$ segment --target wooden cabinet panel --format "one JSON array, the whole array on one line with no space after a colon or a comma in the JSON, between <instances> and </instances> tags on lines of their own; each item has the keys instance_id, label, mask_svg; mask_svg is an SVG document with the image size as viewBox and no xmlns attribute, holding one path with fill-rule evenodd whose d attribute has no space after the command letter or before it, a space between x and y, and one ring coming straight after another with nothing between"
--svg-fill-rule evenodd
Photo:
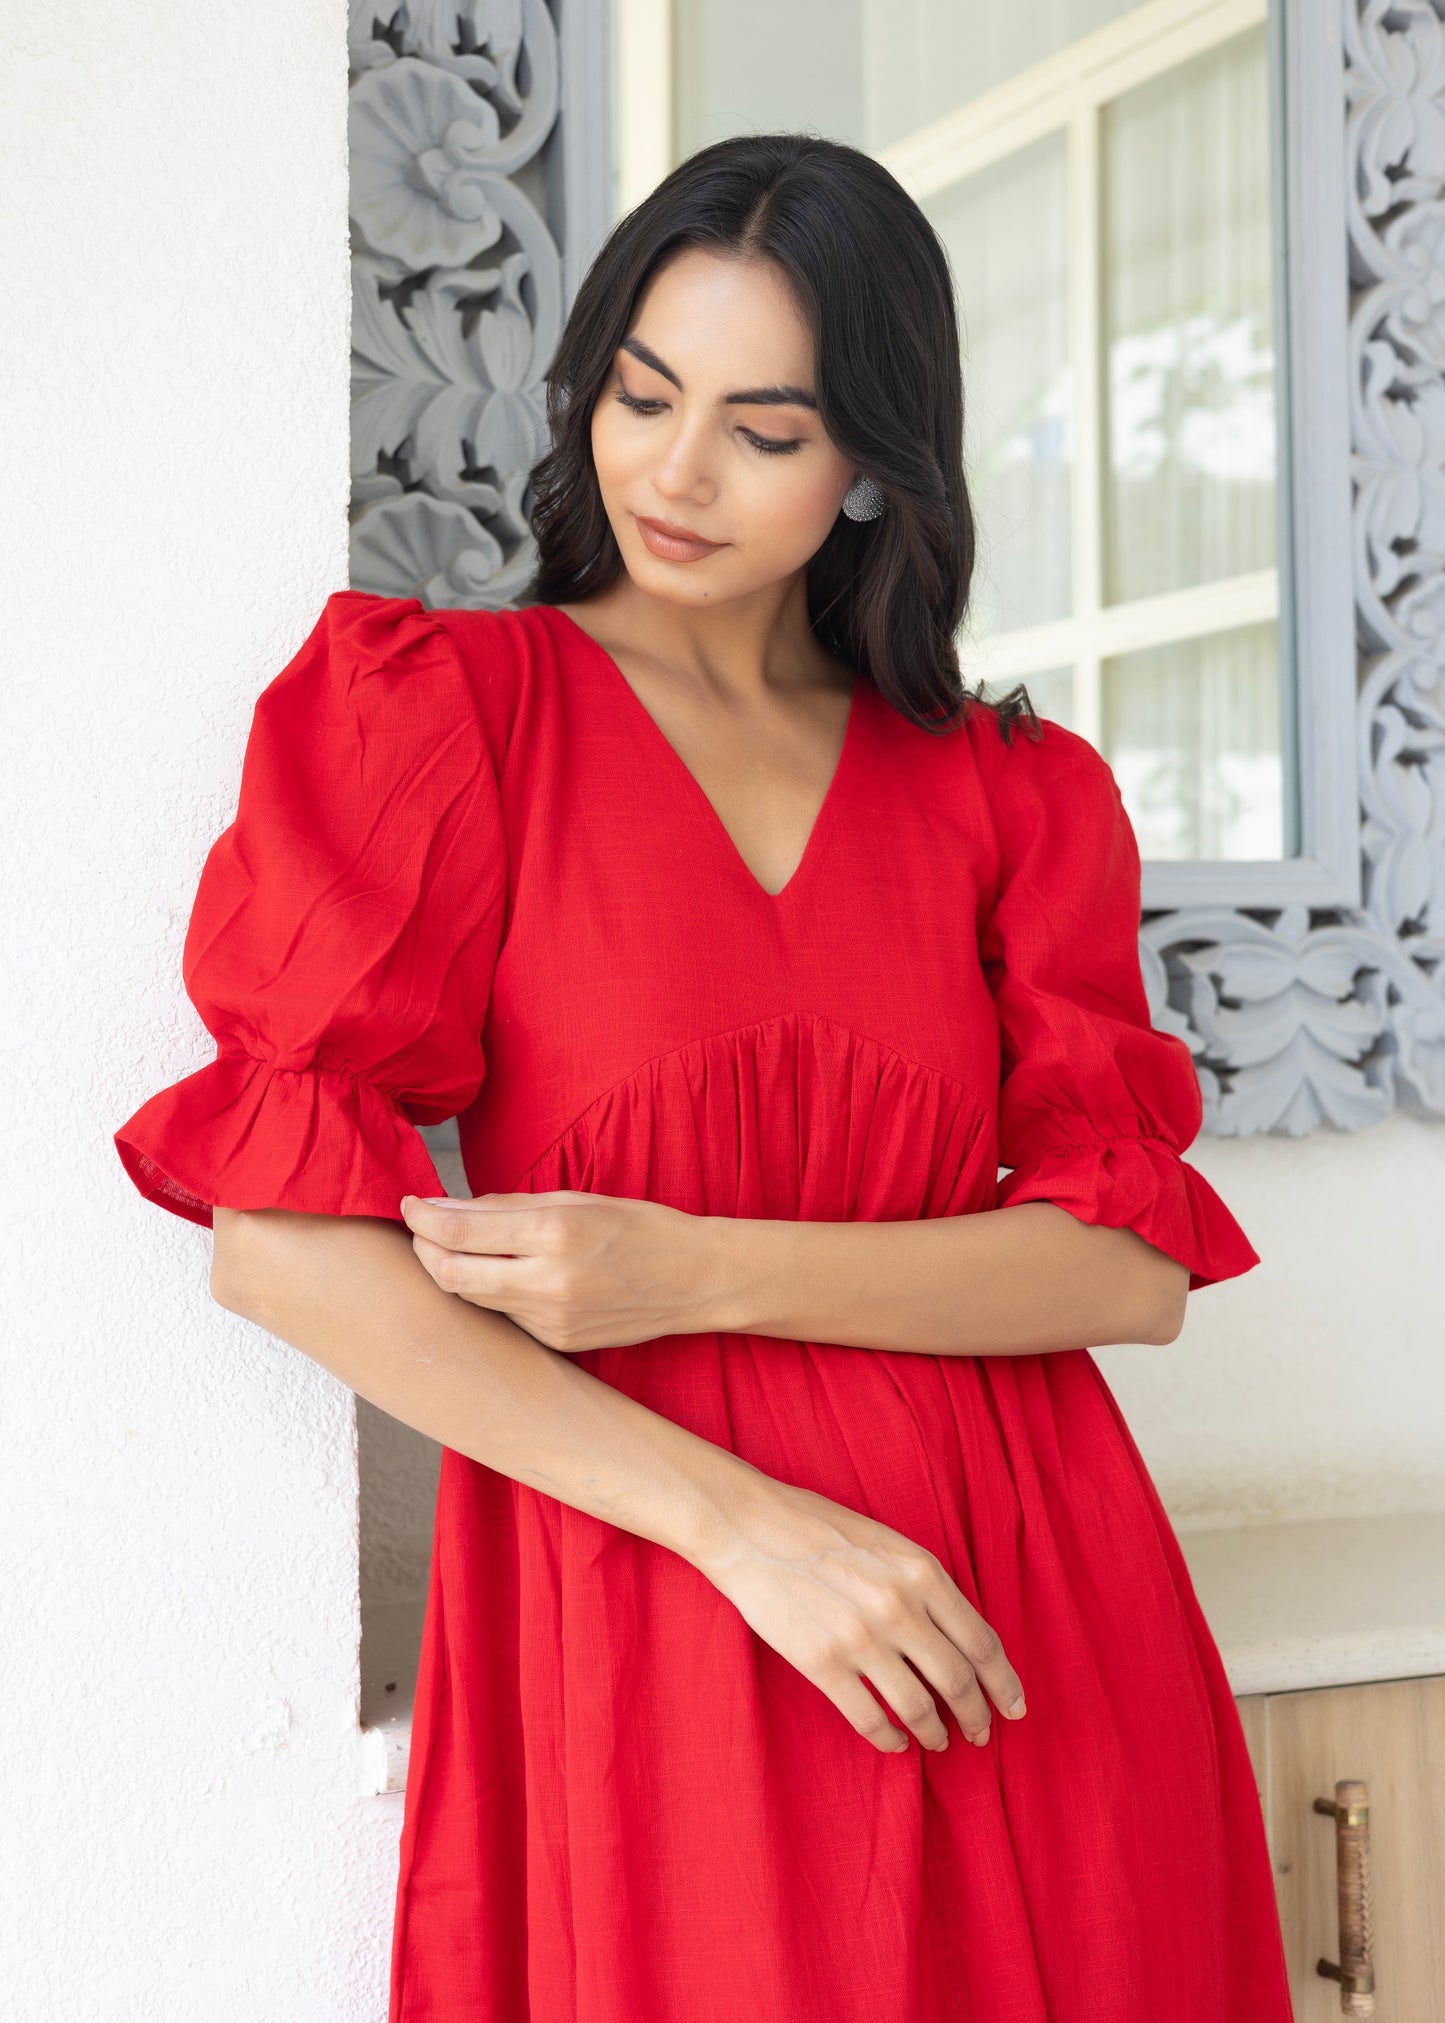
<instances>
[{"instance_id":1,"label":"wooden cabinet panel","mask_svg":"<svg viewBox=\"0 0 1445 2023\"><path fill-rule=\"evenodd\" d=\"M1267 1729L1269 1698L1265 1695L1251 1695L1240 1699L1236 1702L1253 1766L1267 1828L1269 1819L1269 1806L1267 1756Z\"/></svg>"},{"instance_id":2,"label":"wooden cabinet panel","mask_svg":"<svg viewBox=\"0 0 1445 2023\"><path fill-rule=\"evenodd\" d=\"M1358 1776L1368 1784L1374 1909L1375 2015L1378 2023L1420 2023L1445 2016L1445 1676L1260 1696L1238 1702L1263 1798L1298 2023L1322 2023L1341 2014L1339 1986L1316 1973L1319 1958L1338 1959L1334 1826L1312 1808L1316 1797L1333 1799L1336 1779Z\"/></svg>"}]
</instances>

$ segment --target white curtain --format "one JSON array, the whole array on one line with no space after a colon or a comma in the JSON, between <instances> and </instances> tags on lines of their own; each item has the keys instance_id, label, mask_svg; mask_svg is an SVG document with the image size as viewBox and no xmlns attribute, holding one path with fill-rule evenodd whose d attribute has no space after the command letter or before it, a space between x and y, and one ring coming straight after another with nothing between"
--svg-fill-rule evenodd
<instances>
[{"instance_id":1,"label":"white curtain","mask_svg":"<svg viewBox=\"0 0 1445 2023\"><path fill-rule=\"evenodd\" d=\"M1269 567L1275 563L1275 364L1273 330L1273 260L1267 161L1261 141L1269 128L1265 44L1259 28L1117 99L1103 112L1102 284L1108 403L1105 602L1120 602Z\"/></svg>"},{"instance_id":2,"label":"white curtain","mask_svg":"<svg viewBox=\"0 0 1445 2023\"><path fill-rule=\"evenodd\" d=\"M979 552L969 629L975 638L1068 616L1072 608L1071 553L1072 412L1068 328L1067 191L1064 138L1052 133L923 204L947 249L955 277L964 360L966 469L977 522Z\"/></svg>"},{"instance_id":3,"label":"white curtain","mask_svg":"<svg viewBox=\"0 0 1445 2023\"><path fill-rule=\"evenodd\" d=\"M1150 82L1104 108L1102 138L1102 277L1107 411L1103 529L1105 603L1125 602L1269 568L1276 563L1276 363L1273 324L1274 262L1266 142L1269 126L1267 54L1262 26ZM1105 664L1103 748L1115 769L1147 857L1270 859L1282 854L1279 677L1276 629L1271 623L1167 646Z\"/></svg>"}]
</instances>

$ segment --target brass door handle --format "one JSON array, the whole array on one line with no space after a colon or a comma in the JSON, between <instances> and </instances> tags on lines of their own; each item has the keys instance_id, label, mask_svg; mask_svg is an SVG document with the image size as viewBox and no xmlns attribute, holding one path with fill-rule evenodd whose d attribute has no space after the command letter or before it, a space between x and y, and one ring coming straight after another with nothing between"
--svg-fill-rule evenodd
<instances>
[{"instance_id":1,"label":"brass door handle","mask_svg":"<svg viewBox=\"0 0 1445 2023\"><path fill-rule=\"evenodd\" d=\"M1335 1821L1338 1908L1339 1964L1322 1959L1317 1964L1317 1974L1340 1982L1342 2015L1367 2018L1375 2014L1368 1790L1363 1780L1347 1779L1336 1782L1334 1800L1316 1798L1313 1809Z\"/></svg>"}]
</instances>

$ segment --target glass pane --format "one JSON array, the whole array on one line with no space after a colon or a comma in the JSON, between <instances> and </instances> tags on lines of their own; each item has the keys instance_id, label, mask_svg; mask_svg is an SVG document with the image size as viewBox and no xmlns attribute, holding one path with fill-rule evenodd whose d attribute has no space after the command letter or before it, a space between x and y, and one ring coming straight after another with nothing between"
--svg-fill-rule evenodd
<instances>
[{"instance_id":1,"label":"glass pane","mask_svg":"<svg viewBox=\"0 0 1445 2023\"><path fill-rule=\"evenodd\" d=\"M1069 615L1071 574L1071 384L1068 355L1066 154L1063 135L1054 133L927 201L922 205L947 247L958 295L964 364L966 471L978 527L978 553L970 631L976 637Z\"/></svg>"},{"instance_id":2,"label":"glass pane","mask_svg":"<svg viewBox=\"0 0 1445 2023\"><path fill-rule=\"evenodd\" d=\"M862 0L864 145L876 150L887 146L1063 49L1071 42L1134 10L1138 0L1023 0L1011 5L1001 0ZM834 9L851 23L854 7ZM790 3L776 14L792 12Z\"/></svg>"},{"instance_id":3,"label":"glass pane","mask_svg":"<svg viewBox=\"0 0 1445 2023\"><path fill-rule=\"evenodd\" d=\"M1275 563L1275 411L1267 43L1262 25L1129 93L1105 109L1102 131L1103 338L1106 361L1105 602L1117 602L1269 567Z\"/></svg>"},{"instance_id":4,"label":"glass pane","mask_svg":"<svg viewBox=\"0 0 1445 2023\"><path fill-rule=\"evenodd\" d=\"M1073 668L1061 668L1037 672L1026 677L1025 684L1036 714L1071 729L1075 727L1074 718L1075 678Z\"/></svg>"},{"instance_id":5,"label":"glass pane","mask_svg":"<svg viewBox=\"0 0 1445 2023\"><path fill-rule=\"evenodd\" d=\"M674 0L674 95L675 151L679 161L707 144L740 133L805 130L856 146L865 146L861 0L691 0Z\"/></svg>"},{"instance_id":6,"label":"glass pane","mask_svg":"<svg viewBox=\"0 0 1445 2023\"><path fill-rule=\"evenodd\" d=\"M712 141L744 131L812 131L877 152L1132 10L1138 0L1030 0L1028 5L1004 6L997 0L754 0L675 0L674 25L676 151L679 159Z\"/></svg>"},{"instance_id":7,"label":"glass pane","mask_svg":"<svg viewBox=\"0 0 1445 2023\"><path fill-rule=\"evenodd\" d=\"M1022 681L1036 714L1072 729L1074 725L1074 677L1072 669L1067 667L1039 671L1022 678L1009 678L979 683L986 700L996 701Z\"/></svg>"},{"instance_id":8,"label":"glass pane","mask_svg":"<svg viewBox=\"0 0 1445 2023\"><path fill-rule=\"evenodd\" d=\"M1144 859L1278 859L1282 852L1282 781L1279 735L1277 628L1273 621L1222 634L1133 653L1104 663L1102 674L1103 751L1115 774Z\"/></svg>"}]
</instances>

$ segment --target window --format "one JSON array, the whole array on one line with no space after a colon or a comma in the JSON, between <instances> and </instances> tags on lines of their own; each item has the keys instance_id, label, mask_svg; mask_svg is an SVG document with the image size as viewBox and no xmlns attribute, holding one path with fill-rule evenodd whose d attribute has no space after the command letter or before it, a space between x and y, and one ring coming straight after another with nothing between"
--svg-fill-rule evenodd
<instances>
[{"instance_id":1,"label":"window","mask_svg":"<svg viewBox=\"0 0 1445 2023\"><path fill-rule=\"evenodd\" d=\"M800 0L783 11L760 0L620 0L619 201L634 202L670 163L726 133L801 127L870 149L911 189L938 229L955 271L964 352L967 466L981 535L972 607L960 645L967 675L995 692L1023 678L1039 709L1090 738L1113 766L1145 860L1145 907L1358 899L1357 821L1351 779L1353 668L1340 184L1312 153L1311 94L1323 16L1305 30L1269 0L1068 0L1013 10L975 0ZM1321 95L1337 119L1338 78Z\"/></svg>"},{"instance_id":2,"label":"window","mask_svg":"<svg viewBox=\"0 0 1445 2023\"><path fill-rule=\"evenodd\" d=\"M1024 677L1043 711L1085 734L1112 764L1148 858L1273 858L1284 854L1277 610L1275 369L1266 38L1262 22L1231 34L1215 9L1215 41L1180 58L1172 38L1094 37L1113 46L1083 66L1068 46L1026 76L1022 94L1004 88L959 109L947 139L915 144L925 207L949 250L963 309L972 479L986 543L974 637L995 648L970 657L1000 677ZM908 165L908 141L891 152Z\"/></svg>"}]
</instances>

